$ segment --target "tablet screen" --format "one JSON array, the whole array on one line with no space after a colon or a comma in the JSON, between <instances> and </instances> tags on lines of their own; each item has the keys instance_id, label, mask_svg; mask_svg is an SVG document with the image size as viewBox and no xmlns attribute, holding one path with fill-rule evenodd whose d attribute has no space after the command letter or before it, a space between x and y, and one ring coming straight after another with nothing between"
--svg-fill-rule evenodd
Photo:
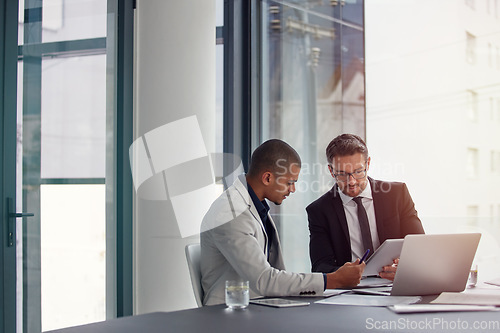
<instances>
[{"instance_id":1,"label":"tablet screen","mask_svg":"<svg viewBox=\"0 0 500 333\"><path fill-rule=\"evenodd\" d=\"M366 263L366 267L363 273L363 276L367 276L376 275L381 271L383 266L390 265L393 263L393 259L399 258L403 244L403 239L388 239L379 247L369 259Z\"/></svg>"}]
</instances>

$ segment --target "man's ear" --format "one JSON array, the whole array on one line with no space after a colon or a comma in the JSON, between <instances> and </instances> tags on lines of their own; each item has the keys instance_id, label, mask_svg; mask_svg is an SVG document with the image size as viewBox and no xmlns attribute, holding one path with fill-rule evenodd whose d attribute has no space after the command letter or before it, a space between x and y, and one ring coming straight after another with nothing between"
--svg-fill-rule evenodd
<instances>
[{"instance_id":1,"label":"man's ear","mask_svg":"<svg viewBox=\"0 0 500 333\"><path fill-rule=\"evenodd\" d=\"M366 165L366 169L368 172L369 168L371 159L372 158L368 157Z\"/></svg>"},{"instance_id":2,"label":"man's ear","mask_svg":"<svg viewBox=\"0 0 500 333\"><path fill-rule=\"evenodd\" d=\"M328 165L328 169L331 175L331 176L335 178L334 171L333 173L333 168L329 163Z\"/></svg>"},{"instance_id":3,"label":"man's ear","mask_svg":"<svg viewBox=\"0 0 500 333\"><path fill-rule=\"evenodd\" d=\"M272 182L273 178L273 174L270 172L267 171L263 173L261 177L262 182L264 185L268 185Z\"/></svg>"}]
</instances>

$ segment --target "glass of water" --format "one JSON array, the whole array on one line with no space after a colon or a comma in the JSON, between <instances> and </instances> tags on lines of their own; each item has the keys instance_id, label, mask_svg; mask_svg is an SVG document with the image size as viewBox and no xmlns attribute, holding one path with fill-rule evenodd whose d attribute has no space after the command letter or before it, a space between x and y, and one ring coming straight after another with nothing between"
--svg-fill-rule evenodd
<instances>
[{"instance_id":1,"label":"glass of water","mask_svg":"<svg viewBox=\"0 0 500 333\"><path fill-rule=\"evenodd\" d=\"M243 309L247 307L249 303L249 281L226 281L225 290L225 302L228 307L232 309Z\"/></svg>"},{"instance_id":2,"label":"glass of water","mask_svg":"<svg viewBox=\"0 0 500 333\"><path fill-rule=\"evenodd\" d=\"M470 288L473 287L475 287L478 281L478 265L476 264L474 264L471 268L467 286Z\"/></svg>"}]
</instances>

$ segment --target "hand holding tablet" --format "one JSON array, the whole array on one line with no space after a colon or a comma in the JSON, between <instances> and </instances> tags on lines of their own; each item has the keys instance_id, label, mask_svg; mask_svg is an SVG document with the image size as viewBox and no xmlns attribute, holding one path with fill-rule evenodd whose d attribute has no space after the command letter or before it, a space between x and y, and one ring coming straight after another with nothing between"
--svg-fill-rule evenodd
<instances>
[{"instance_id":1,"label":"hand holding tablet","mask_svg":"<svg viewBox=\"0 0 500 333\"><path fill-rule=\"evenodd\" d=\"M363 273L363 276L375 276L380 274L378 273L384 270L384 266L388 266L394 264L393 260L400 257L402 246L403 248L403 239L389 239L384 241L380 247L378 247L371 257L366 261L366 267Z\"/></svg>"},{"instance_id":2,"label":"hand holding tablet","mask_svg":"<svg viewBox=\"0 0 500 333\"><path fill-rule=\"evenodd\" d=\"M383 266L382 271L378 273L380 277L386 279L393 281L396 273L397 267L399 262L399 258L393 260L393 264L391 265L389 265Z\"/></svg>"}]
</instances>

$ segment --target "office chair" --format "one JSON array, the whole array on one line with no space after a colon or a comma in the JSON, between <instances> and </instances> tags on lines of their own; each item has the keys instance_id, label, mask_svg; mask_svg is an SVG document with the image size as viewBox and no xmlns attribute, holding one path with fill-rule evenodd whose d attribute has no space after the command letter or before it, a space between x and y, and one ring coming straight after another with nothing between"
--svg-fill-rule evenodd
<instances>
[{"instance_id":1,"label":"office chair","mask_svg":"<svg viewBox=\"0 0 500 333\"><path fill-rule=\"evenodd\" d=\"M190 244L186 245L185 250L186 256L192 284L194 294L198 307L203 307L203 302L202 304L204 294L201 283L201 272L200 261L201 249L200 244Z\"/></svg>"}]
</instances>

